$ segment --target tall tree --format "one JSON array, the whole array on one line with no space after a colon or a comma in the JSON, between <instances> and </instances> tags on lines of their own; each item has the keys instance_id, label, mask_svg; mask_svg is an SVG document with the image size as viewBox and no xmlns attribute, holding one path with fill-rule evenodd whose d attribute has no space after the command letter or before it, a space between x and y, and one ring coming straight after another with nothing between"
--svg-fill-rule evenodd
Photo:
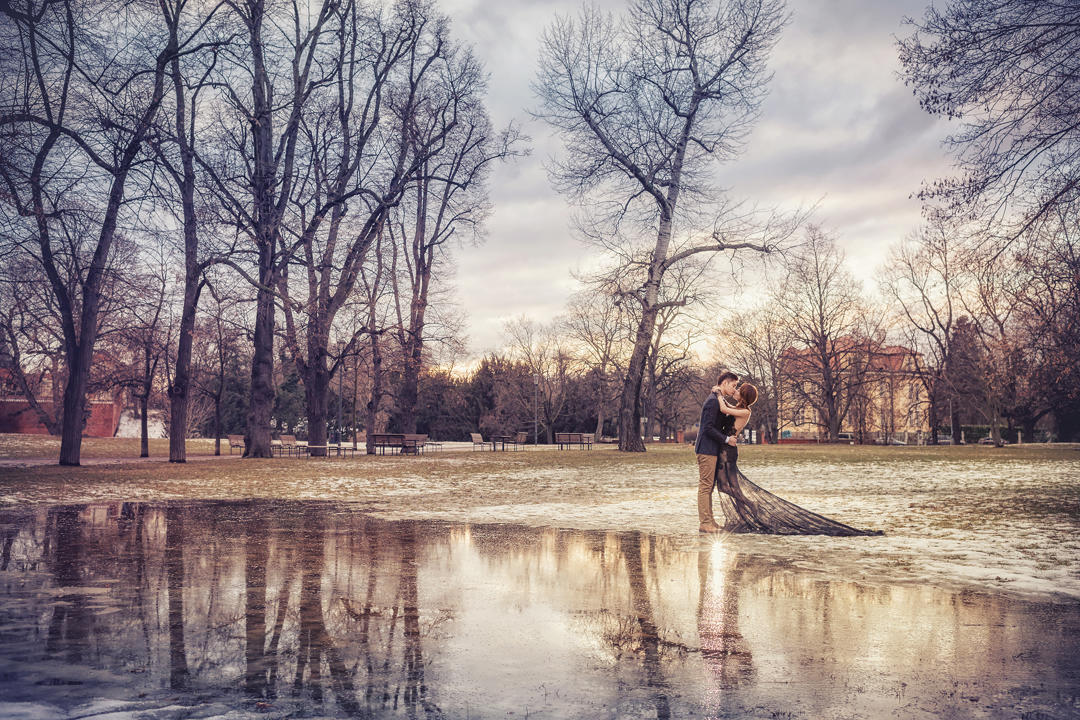
<instances>
[{"instance_id":1,"label":"tall tree","mask_svg":"<svg viewBox=\"0 0 1080 720\"><path fill-rule=\"evenodd\" d=\"M632 293L642 309L621 393L619 416L619 449L627 451L645 451L639 432L642 381L657 314L664 306L660 293L667 270L696 254L746 248L767 252L776 240L774 233L731 221L730 208L716 207L710 199L716 196L706 179L715 162L731 158L757 116L768 78L764 64L786 20L782 0L635 0L619 21L586 7L576 20L560 17L543 33L537 91L543 106L537 113L560 131L567 147L563 159L550 169L556 186L595 213L607 204L605 237L617 237L621 221L631 217L643 231L650 227L654 239L624 256L640 271L641 283ZM693 210L713 215L713 229L704 242L694 231Z\"/></svg>"},{"instance_id":2,"label":"tall tree","mask_svg":"<svg viewBox=\"0 0 1080 720\"><path fill-rule=\"evenodd\" d=\"M24 222L4 235L31 246L47 277L61 318L66 371L61 428L60 465L79 465L88 382L98 333L102 296L115 240L125 220L130 176L143 156L144 145L165 94L167 66L181 46L143 7L131 2L84 3L73 0L19 0L2 4L4 47L18 50L5 53L1 71L8 80L0 87L0 175L4 188L3 199ZM71 233L75 221L84 224L84 232Z\"/></svg>"},{"instance_id":3,"label":"tall tree","mask_svg":"<svg viewBox=\"0 0 1080 720\"><path fill-rule=\"evenodd\" d=\"M289 257L282 229L301 168L308 165L297 154L305 112L318 89L333 83L338 66L324 57L324 46L332 44L330 26L341 14L341 5L334 0L324 0L313 5L278 5L262 0L243 0L229 4L233 19L241 25L245 41L231 44L222 50L222 62L214 80L228 106L226 118L235 124L221 129L222 144L216 155L199 162L217 190L226 219L248 240L254 260L254 275L237 263L236 267L256 286L256 296L250 400L244 455L248 457L271 457L271 419L275 397L274 368L275 304L280 274Z\"/></svg>"},{"instance_id":4,"label":"tall tree","mask_svg":"<svg viewBox=\"0 0 1080 720\"><path fill-rule=\"evenodd\" d=\"M1080 6L1073 0L950 0L930 6L921 19L908 21L914 32L898 44L905 80L927 112L963 122L962 130L946 140L961 173L926 186L921 194L952 219L978 219L979 237L1000 246L1011 242L1036 225L1053 219L1057 210L1080 198L1080 24Z\"/></svg>"},{"instance_id":5,"label":"tall tree","mask_svg":"<svg viewBox=\"0 0 1080 720\"><path fill-rule=\"evenodd\" d=\"M295 187L289 231L296 236L286 262L303 269L305 277L293 287L286 272L279 275L279 288L284 300L286 336L305 387L310 447L325 446L328 386L345 353L332 360L328 351L333 322L354 288L367 251L388 221L388 215L408 189L419 188L416 206L417 217L427 220L430 183L450 189L475 168L477 150L490 155L493 142L481 103L484 84L480 66L469 50L451 42L448 20L428 2L398 2L389 18L355 17L361 6L346 5L336 35L336 62L341 68L334 80L330 112L312 114L303 121L303 145L314 166ZM422 221L414 231L420 233L421 261L426 260L423 243L431 243L428 254L446 237L432 237ZM430 231L446 234L456 224L446 217L435 219ZM469 166L459 174L443 164L455 158ZM423 324L423 309L415 298L412 323ZM408 371L415 350L411 349L405 366Z\"/></svg>"},{"instance_id":6,"label":"tall tree","mask_svg":"<svg viewBox=\"0 0 1080 720\"><path fill-rule=\"evenodd\" d=\"M937 444L937 424L944 410L937 403L948 400L954 392L949 380L949 363L954 326L962 311L960 298L965 282L962 246L948 226L939 220L929 224L894 247L881 279L881 288L894 312L899 314L900 331L911 349L917 351L918 375L927 393L932 442ZM952 407L948 414L953 427L952 444L960 443L959 417L955 403L949 403Z\"/></svg>"},{"instance_id":7,"label":"tall tree","mask_svg":"<svg viewBox=\"0 0 1080 720\"><path fill-rule=\"evenodd\" d=\"M468 51L462 53L459 69L454 72L463 90L454 113L454 126L447 131L445 123L426 120L416 123L417 131L410 133L411 154L424 159L402 204L390 218L389 229L395 244L401 246L404 268L393 276L398 313L398 338L403 357L402 377L396 394L395 411L390 423L398 432L416 432L417 389L423 360L432 285L437 264L447 262L446 245L451 238L468 234L477 237L490 208L487 192L487 181L492 165L497 161L519 153L519 133L511 126L498 133L493 129L482 102L485 88L479 66ZM426 114L441 115L446 111L437 105L425 104L419 107Z\"/></svg>"},{"instance_id":8,"label":"tall tree","mask_svg":"<svg viewBox=\"0 0 1080 720\"><path fill-rule=\"evenodd\" d=\"M189 408L193 387L192 356L198 303L205 284L204 272L216 260L209 250L204 229L207 211L200 212L198 164L196 160L200 133L208 113L203 98L210 94L211 79L218 61L218 49L235 38L218 31L184 53L175 55L170 61L168 71L171 92L160 122L161 128L154 144L159 164L164 170L161 183L171 215L179 217L183 268L181 311L176 336L176 352L171 375L168 379L169 415L169 462L185 463ZM203 32L213 21L223 4L190 5L188 0L162 0L158 5L170 36L178 44L182 33Z\"/></svg>"},{"instance_id":9,"label":"tall tree","mask_svg":"<svg viewBox=\"0 0 1080 720\"><path fill-rule=\"evenodd\" d=\"M788 324L788 333L795 343L785 355L782 370L785 387L801 402L815 409L816 420L830 440L836 440L858 383L860 364L864 352L859 313L862 301L854 279L844 267L844 257L832 238L815 225L807 229L804 248L791 258L787 283L778 300Z\"/></svg>"}]
</instances>

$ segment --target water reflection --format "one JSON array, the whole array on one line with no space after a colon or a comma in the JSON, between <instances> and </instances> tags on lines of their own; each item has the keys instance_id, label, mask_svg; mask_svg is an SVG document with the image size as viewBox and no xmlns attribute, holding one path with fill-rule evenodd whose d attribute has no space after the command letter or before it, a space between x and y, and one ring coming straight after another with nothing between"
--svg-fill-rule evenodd
<instances>
[{"instance_id":1,"label":"water reflection","mask_svg":"<svg viewBox=\"0 0 1080 720\"><path fill-rule=\"evenodd\" d=\"M215 697L231 705L354 717L489 717L531 713L579 717L789 714L793 715L944 713L977 707L990 718L1010 707L1050 713L1076 702L1080 611L1076 605L1044 604L917 587L873 587L816 579L782 565L734 552L719 540L685 548L675 540L638 532L618 533L380 521L338 504L292 502L204 502L65 506L0 512L0 697L71 707L88 697Z\"/></svg>"}]
</instances>

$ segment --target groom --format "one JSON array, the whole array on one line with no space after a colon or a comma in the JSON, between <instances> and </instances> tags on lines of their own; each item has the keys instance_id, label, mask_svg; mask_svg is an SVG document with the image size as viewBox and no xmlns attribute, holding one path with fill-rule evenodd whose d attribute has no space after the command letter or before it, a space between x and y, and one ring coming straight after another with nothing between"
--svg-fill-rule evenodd
<instances>
[{"instance_id":1,"label":"groom","mask_svg":"<svg viewBox=\"0 0 1080 720\"><path fill-rule=\"evenodd\" d=\"M735 447L737 440L735 436L727 436L717 430L716 423L719 412L719 403L716 395L711 391L703 404L695 448L699 472L699 484L697 501L699 520L699 531L707 533L717 532L721 529L714 519L712 509L712 494L715 481L718 456L724 443ZM735 373L723 371L717 381L721 393L728 396L734 394L739 378Z\"/></svg>"}]
</instances>

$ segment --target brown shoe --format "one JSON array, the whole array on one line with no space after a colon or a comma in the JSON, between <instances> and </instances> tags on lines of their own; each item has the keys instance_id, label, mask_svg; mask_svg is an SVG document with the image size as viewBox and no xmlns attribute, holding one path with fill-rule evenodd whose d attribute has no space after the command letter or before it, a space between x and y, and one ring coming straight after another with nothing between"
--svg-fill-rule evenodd
<instances>
[{"instance_id":1,"label":"brown shoe","mask_svg":"<svg viewBox=\"0 0 1080 720\"><path fill-rule=\"evenodd\" d=\"M699 526L699 532L704 533L716 533L721 531L721 527L715 523L710 524L704 524Z\"/></svg>"}]
</instances>

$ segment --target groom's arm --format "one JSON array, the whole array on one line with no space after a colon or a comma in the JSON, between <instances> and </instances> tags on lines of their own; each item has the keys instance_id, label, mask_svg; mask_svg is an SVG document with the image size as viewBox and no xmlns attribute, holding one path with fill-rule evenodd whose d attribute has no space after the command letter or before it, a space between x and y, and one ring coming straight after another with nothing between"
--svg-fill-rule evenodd
<instances>
[{"instance_id":1,"label":"groom's arm","mask_svg":"<svg viewBox=\"0 0 1080 720\"><path fill-rule=\"evenodd\" d=\"M715 425L719 410L719 404L714 397L714 401L707 402L703 409L701 431L705 433L709 438L720 444L724 444L728 442L728 436L720 432Z\"/></svg>"}]
</instances>

